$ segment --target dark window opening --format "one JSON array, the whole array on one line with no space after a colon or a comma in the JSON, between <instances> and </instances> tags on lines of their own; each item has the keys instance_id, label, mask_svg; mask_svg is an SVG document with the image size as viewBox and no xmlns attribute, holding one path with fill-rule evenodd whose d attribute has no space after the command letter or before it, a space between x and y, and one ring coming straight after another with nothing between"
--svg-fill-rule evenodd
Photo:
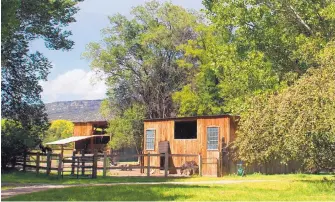
<instances>
[{"instance_id":1,"label":"dark window opening","mask_svg":"<svg viewBox=\"0 0 335 202\"><path fill-rule=\"evenodd\" d=\"M197 122L196 120L194 121L175 121L175 125L174 138L177 139L196 139L197 137Z\"/></svg>"},{"instance_id":2,"label":"dark window opening","mask_svg":"<svg viewBox=\"0 0 335 202\"><path fill-rule=\"evenodd\" d=\"M103 136L99 137L95 137L94 140L94 144L106 144L110 141L110 137L108 136Z\"/></svg>"}]
</instances>

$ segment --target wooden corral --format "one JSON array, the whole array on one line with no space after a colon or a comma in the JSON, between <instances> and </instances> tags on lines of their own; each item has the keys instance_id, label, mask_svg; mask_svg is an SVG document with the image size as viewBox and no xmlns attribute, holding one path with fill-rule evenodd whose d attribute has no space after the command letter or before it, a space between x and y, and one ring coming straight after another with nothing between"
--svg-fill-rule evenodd
<instances>
[{"instance_id":1,"label":"wooden corral","mask_svg":"<svg viewBox=\"0 0 335 202\"><path fill-rule=\"evenodd\" d=\"M202 158L202 175L217 175L218 171L218 166L217 162L220 157L220 153L229 143L235 139L236 121L239 117L228 115L218 115L216 116L202 116L196 117L174 118L162 119L144 120L144 154L150 153L151 154L155 154L164 153L167 141L169 148L169 154L200 154ZM207 140L209 128L215 128L215 137L218 137L217 145L212 148L208 148L208 140ZM187 161L193 160L197 162L197 159L183 157L181 158L173 158L169 159L169 164L175 167L179 167ZM154 130L154 143L153 148L148 145L147 136L148 130L150 134ZM149 163L153 166L160 166L164 160L157 158L152 158ZM192 135L183 139L183 134L187 134L189 130L194 131ZM170 174L177 171L174 169L169 169ZM176 125L180 126L181 129L176 129ZM176 137L177 132L181 137ZM148 161L144 158L144 164ZM184 122L187 124L183 126Z\"/></svg>"}]
</instances>

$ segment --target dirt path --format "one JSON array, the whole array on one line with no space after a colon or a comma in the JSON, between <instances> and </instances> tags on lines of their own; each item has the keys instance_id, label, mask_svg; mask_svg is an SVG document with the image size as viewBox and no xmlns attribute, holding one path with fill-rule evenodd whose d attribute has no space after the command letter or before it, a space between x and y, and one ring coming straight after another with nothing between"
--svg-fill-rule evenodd
<instances>
[{"instance_id":1,"label":"dirt path","mask_svg":"<svg viewBox=\"0 0 335 202\"><path fill-rule=\"evenodd\" d=\"M128 185L159 185L164 184L187 185L199 185L230 184L234 184L250 182L262 182L279 181L277 180L221 180L219 181L205 181L183 182L139 182L119 183L115 183L93 184L81 184L65 185L31 184L21 184L14 188L9 189L1 191L1 199L3 199L21 194L25 194L30 193L42 191L50 189L66 188L70 187L74 187L97 186L105 186ZM2 184L2 186L9 186L14 185L16 184Z\"/></svg>"}]
</instances>

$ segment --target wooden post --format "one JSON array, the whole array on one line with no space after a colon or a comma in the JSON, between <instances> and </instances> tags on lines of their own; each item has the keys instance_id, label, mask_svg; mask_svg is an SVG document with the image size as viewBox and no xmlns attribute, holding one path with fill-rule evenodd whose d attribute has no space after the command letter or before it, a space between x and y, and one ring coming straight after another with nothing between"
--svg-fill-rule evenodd
<instances>
[{"instance_id":1,"label":"wooden post","mask_svg":"<svg viewBox=\"0 0 335 202\"><path fill-rule=\"evenodd\" d=\"M26 170L26 162L27 164L26 160L27 156L27 151L24 151L23 158L23 169L24 173Z\"/></svg>"},{"instance_id":2,"label":"wooden post","mask_svg":"<svg viewBox=\"0 0 335 202\"><path fill-rule=\"evenodd\" d=\"M83 159L85 158L84 155L85 157L85 153L83 149L82 151L82 155L81 153L82 157L81 155L82 159L81 157L82 165L82 175L85 175L85 167L84 169L85 163Z\"/></svg>"},{"instance_id":3,"label":"wooden post","mask_svg":"<svg viewBox=\"0 0 335 202\"><path fill-rule=\"evenodd\" d=\"M58 157L58 177L59 179L62 173L62 165L63 161L62 163L63 158L63 154L61 152Z\"/></svg>"},{"instance_id":4,"label":"wooden post","mask_svg":"<svg viewBox=\"0 0 335 202\"><path fill-rule=\"evenodd\" d=\"M93 135L90 139L90 145L91 153L94 154L94 137Z\"/></svg>"},{"instance_id":5,"label":"wooden post","mask_svg":"<svg viewBox=\"0 0 335 202\"><path fill-rule=\"evenodd\" d=\"M199 176L202 176L202 161L201 154L199 154L198 157L198 165L199 163L198 167L199 171Z\"/></svg>"},{"instance_id":6,"label":"wooden post","mask_svg":"<svg viewBox=\"0 0 335 202\"><path fill-rule=\"evenodd\" d=\"M75 157L76 153L75 148L72 153L72 157L71 170L71 175L74 175L75 169Z\"/></svg>"},{"instance_id":7,"label":"wooden post","mask_svg":"<svg viewBox=\"0 0 335 202\"><path fill-rule=\"evenodd\" d=\"M61 155L64 156L64 149L62 144L61 147Z\"/></svg>"},{"instance_id":8,"label":"wooden post","mask_svg":"<svg viewBox=\"0 0 335 202\"><path fill-rule=\"evenodd\" d=\"M217 158L217 177L220 177L220 170L219 172L220 168L220 160L221 159Z\"/></svg>"},{"instance_id":9,"label":"wooden post","mask_svg":"<svg viewBox=\"0 0 335 202\"><path fill-rule=\"evenodd\" d=\"M51 170L51 153L49 152L47 152L47 163L46 174L49 175Z\"/></svg>"},{"instance_id":10,"label":"wooden post","mask_svg":"<svg viewBox=\"0 0 335 202\"><path fill-rule=\"evenodd\" d=\"M142 151L140 151L141 156L140 157L140 167L141 165L140 169L140 173L144 173L144 152Z\"/></svg>"},{"instance_id":11,"label":"wooden post","mask_svg":"<svg viewBox=\"0 0 335 202\"><path fill-rule=\"evenodd\" d=\"M150 177L150 151L147 155L148 159L147 157L147 176Z\"/></svg>"},{"instance_id":12,"label":"wooden post","mask_svg":"<svg viewBox=\"0 0 335 202\"><path fill-rule=\"evenodd\" d=\"M223 165L222 152L219 152L219 177L222 177L222 173L224 173L222 171L223 167L222 163Z\"/></svg>"},{"instance_id":13,"label":"wooden post","mask_svg":"<svg viewBox=\"0 0 335 202\"><path fill-rule=\"evenodd\" d=\"M165 177L168 177L168 169L169 165L168 164L169 156L168 152L165 152L165 160L164 158L165 162L164 163Z\"/></svg>"},{"instance_id":14,"label":"wooden post","mask_svg":"<svg viewBox=\"0 0 335 202\"><path fill-rule=\"evenodd\" d=\"M38 152L37 151L36 158L36 173L38 176L39 172L40 158L40 153Z\"/></svg>"},{"instance_id":15,"label":"wooden post","mask_svg":"<svg viewBox=\"0 0 335 202\"><path fill-rule=\"evenodd\" d=\"M104 154L103 167L103 177L106 177L107 169L106 170L107 164L107 154L105 150Z\"/></svg>"},{"instance_id":16,"label":"wooden post","mask_svg":"<svg viewBox=\"0 0 335 202\"><path fill-rule=\"evenodd\" d=\"M96 178L97 176L97 162L98 158L97 154L97 150L94 150L93 161L93 167L92 172L93 170L92 177L92 178Z\"/></svg>"}]
</instances>

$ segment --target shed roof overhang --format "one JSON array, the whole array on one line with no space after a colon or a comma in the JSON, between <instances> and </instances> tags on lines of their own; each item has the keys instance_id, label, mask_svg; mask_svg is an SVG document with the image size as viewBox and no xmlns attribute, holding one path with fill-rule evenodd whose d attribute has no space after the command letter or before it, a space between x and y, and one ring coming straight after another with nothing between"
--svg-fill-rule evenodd
<instances>
[{"instance_id":1,"label":"shed roof overhang","mask_svg":"<svg viewBox=\"0 0 335 202\"><path fill-rule=\"evenodd\" d=\"M162 118L149 119L145 119L144 122L162 121L172 121L170 120L177 121L184 121L202 119L212 119L216 118L231 117L239 117L239 115L226 114L223 114L219 115L208 115L198 116L180 117Z\"/></svg>"},{"instance_id":2,"label":"shed roof overhang","mask_svg":"<svg viewBox=\"0 0 335 202\"><path fill-rule=\"evenodd\" d=\"M109 136L107 135L95 135L91 136L74 136L67 138L51 142L45 144L48 145L64 145L72 142L76 142L82 140L91 138L105 136Z\"/></svg>"}]
</instances>

